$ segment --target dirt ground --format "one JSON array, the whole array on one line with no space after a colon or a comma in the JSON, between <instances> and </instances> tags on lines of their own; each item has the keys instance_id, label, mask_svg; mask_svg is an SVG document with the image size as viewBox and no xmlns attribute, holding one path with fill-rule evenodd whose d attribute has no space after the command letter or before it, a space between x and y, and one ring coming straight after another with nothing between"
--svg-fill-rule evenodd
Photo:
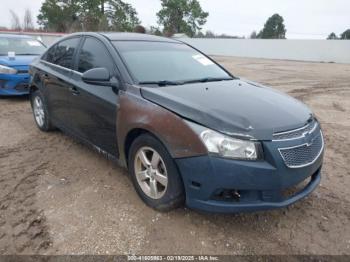
<instances>
[{"instance_id":1,"label":"dirt ground","mask_svg":"<svg viewBox=\"0 0 350 262\"><path fill-rule=\"evenodd\" d=\"M308 198L286 209L250 214L224 215L203 214L183 208L167 213L159 213L145 206L137 196L124 170L97 153L58 131L50 133L42 133L36 127L32 118L30 106L26 98L0 98L0 254L191 254L350 254L350 65L219 57L215 58L235 75L269 85L302 100L313 109L323 126L327 146L321 186Z\"/></svg>"}]
</instances>

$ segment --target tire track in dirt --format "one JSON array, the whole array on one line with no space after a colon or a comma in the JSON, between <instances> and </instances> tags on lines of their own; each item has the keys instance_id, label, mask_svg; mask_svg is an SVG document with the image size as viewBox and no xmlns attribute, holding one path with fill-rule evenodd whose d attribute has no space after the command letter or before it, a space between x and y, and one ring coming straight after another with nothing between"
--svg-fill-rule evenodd
<instances>
[{"instance_id":1,"label":"tire track in dirt","mask_svg":"<svg viewBox=\"0 0 350 262\"><path fill-rule=\"evenodd\" d=\"M45 164L37 166L34 170L25 172L25 175L21 179L17 180L11 179L16 182L14 183L5 184L6 188L3 185L1 189L4 192L7 188L8 193L0 198L0 208L1 212L0 223L0 254L10 254L33 253L40 252L50 246L50 240L47 228L45 224L45 218L42 213L38 208L36 204L36 192L37 178L45 168ZM12 171L1 175L2 176L13 175Z\"/></svg>"},{"instance_id":2,"label":"tire track in dirt","mask_svg":"<svg viewBox=\"0 0 350 262\"><path fill-rule=\"evenodd\" d=\"M10 134L14 132L22 134L19 138L20 140L15 139L19 137L9 137L3 134L3 140L6 146L0 144L0 255L5 254L44 254L48 252L52 244L44 211L37 201L37 189L39 177L46 174L53 157L57 155L57 150L67 150L72 143L70 139L66 137L59 132L54 132L46 134L37 130L33 122L29 104L25 101L0 100L1 105L7 109L1 116L1 121L15 124L6 127L11 131L6 134ZM28 125L32 125L30 127L27 133ZM10 141L9 145L6 141Z\"/></svg>"},{"instance_id":3,"label":"tire track in dirt","mask_svg":"<svg viewBox=\"0 0 350 262\"><path fill-rule=\"evenodd\" d=\"M38 177L43 174L47 166L47 162L43 162L43 160L40 156L40 147L32 146L30 141L26 143L9 147L0 147L0 242L0 255L5 254L33 254L45 252L51 244L49 233L46 223L46 219L39 207L36 201L36 190ZM29 156L34 153L35 157Z\"/></svg>"},{"instance_id":4,"label":"tire track in dirt","mask_svg":"<svg viewBox=\"0 0 350 262\"><path fill-rule=\"evenodd\" d=\"M337 87L331 88L327 86L328 87L324 87L314 86L315 87L294 89L288 92L288 93L296 98L304 101L308 98L311 97L315 98L315 96L330 93L348 92L350 91L349 88L343 87Z\"/></svg>"}]
</instances>

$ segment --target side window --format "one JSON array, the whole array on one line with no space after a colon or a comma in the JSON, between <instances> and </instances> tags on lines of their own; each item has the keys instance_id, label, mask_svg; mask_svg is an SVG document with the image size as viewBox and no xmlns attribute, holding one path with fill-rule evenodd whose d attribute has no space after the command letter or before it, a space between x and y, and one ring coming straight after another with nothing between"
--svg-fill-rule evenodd
<instances>
[{"instance_id":1,"label":"side window","mask_svg":"<svg viewBox=\"0 0 350 262\"><path fill-rule=\"evenodd\" d=\"M106 48L99 40L88 37L85 41L79 55L78 67L78 71L82 73L90 69L102 67L108 69L112 73L114 69L114 65L109 53Z\"/></svg>"},{"instance_id":2,"label":"side window","mask_svg":"<svg viewBox=\"0 0 350 262\"><path fill-rule=\"evenodd\" d=\"M73 56L76 49L79 43L80 39L78 38L71 38L73 39L69 39L62 41L50 48L43 58L47 61L51 63L59 65L66 68L72 69L73 67Z\"/></svg>"}]
</instances>

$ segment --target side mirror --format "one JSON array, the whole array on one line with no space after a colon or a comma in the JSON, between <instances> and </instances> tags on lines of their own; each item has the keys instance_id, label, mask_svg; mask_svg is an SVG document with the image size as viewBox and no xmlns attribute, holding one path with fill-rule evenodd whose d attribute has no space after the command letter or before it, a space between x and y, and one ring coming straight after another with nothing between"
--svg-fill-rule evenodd
<instances>
[{"instance_id":1,"label":"side mirror","mask_svg":"<svg viewBox=\"0 0 350 262\"><path fill-rule=\"evenodd\" d=\"M110 86L114 88L118 88L119 84L118 80L114 78L111 79L111 76L109 71L105 68L94 68L85 72L82 76L82 80L86 83L94 85L105 86Z\"/></svg>"}]
</instances>

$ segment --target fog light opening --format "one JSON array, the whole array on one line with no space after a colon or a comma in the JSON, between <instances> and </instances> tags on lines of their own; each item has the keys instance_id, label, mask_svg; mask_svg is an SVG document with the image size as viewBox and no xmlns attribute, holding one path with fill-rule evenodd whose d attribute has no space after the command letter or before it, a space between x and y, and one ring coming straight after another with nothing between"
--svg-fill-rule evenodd
<instances>
[{"instance_id":1,"label":"fog light opening","mask_svg":"<svg viewBox=\"0 0 350 262\"><path fill-rule=\"evenodd\" d=\"M240 201L241 196L238 190L233 189L224 189L216 195L216 198L220 200L229 201Z\"/></svg>"}]
</instances>

